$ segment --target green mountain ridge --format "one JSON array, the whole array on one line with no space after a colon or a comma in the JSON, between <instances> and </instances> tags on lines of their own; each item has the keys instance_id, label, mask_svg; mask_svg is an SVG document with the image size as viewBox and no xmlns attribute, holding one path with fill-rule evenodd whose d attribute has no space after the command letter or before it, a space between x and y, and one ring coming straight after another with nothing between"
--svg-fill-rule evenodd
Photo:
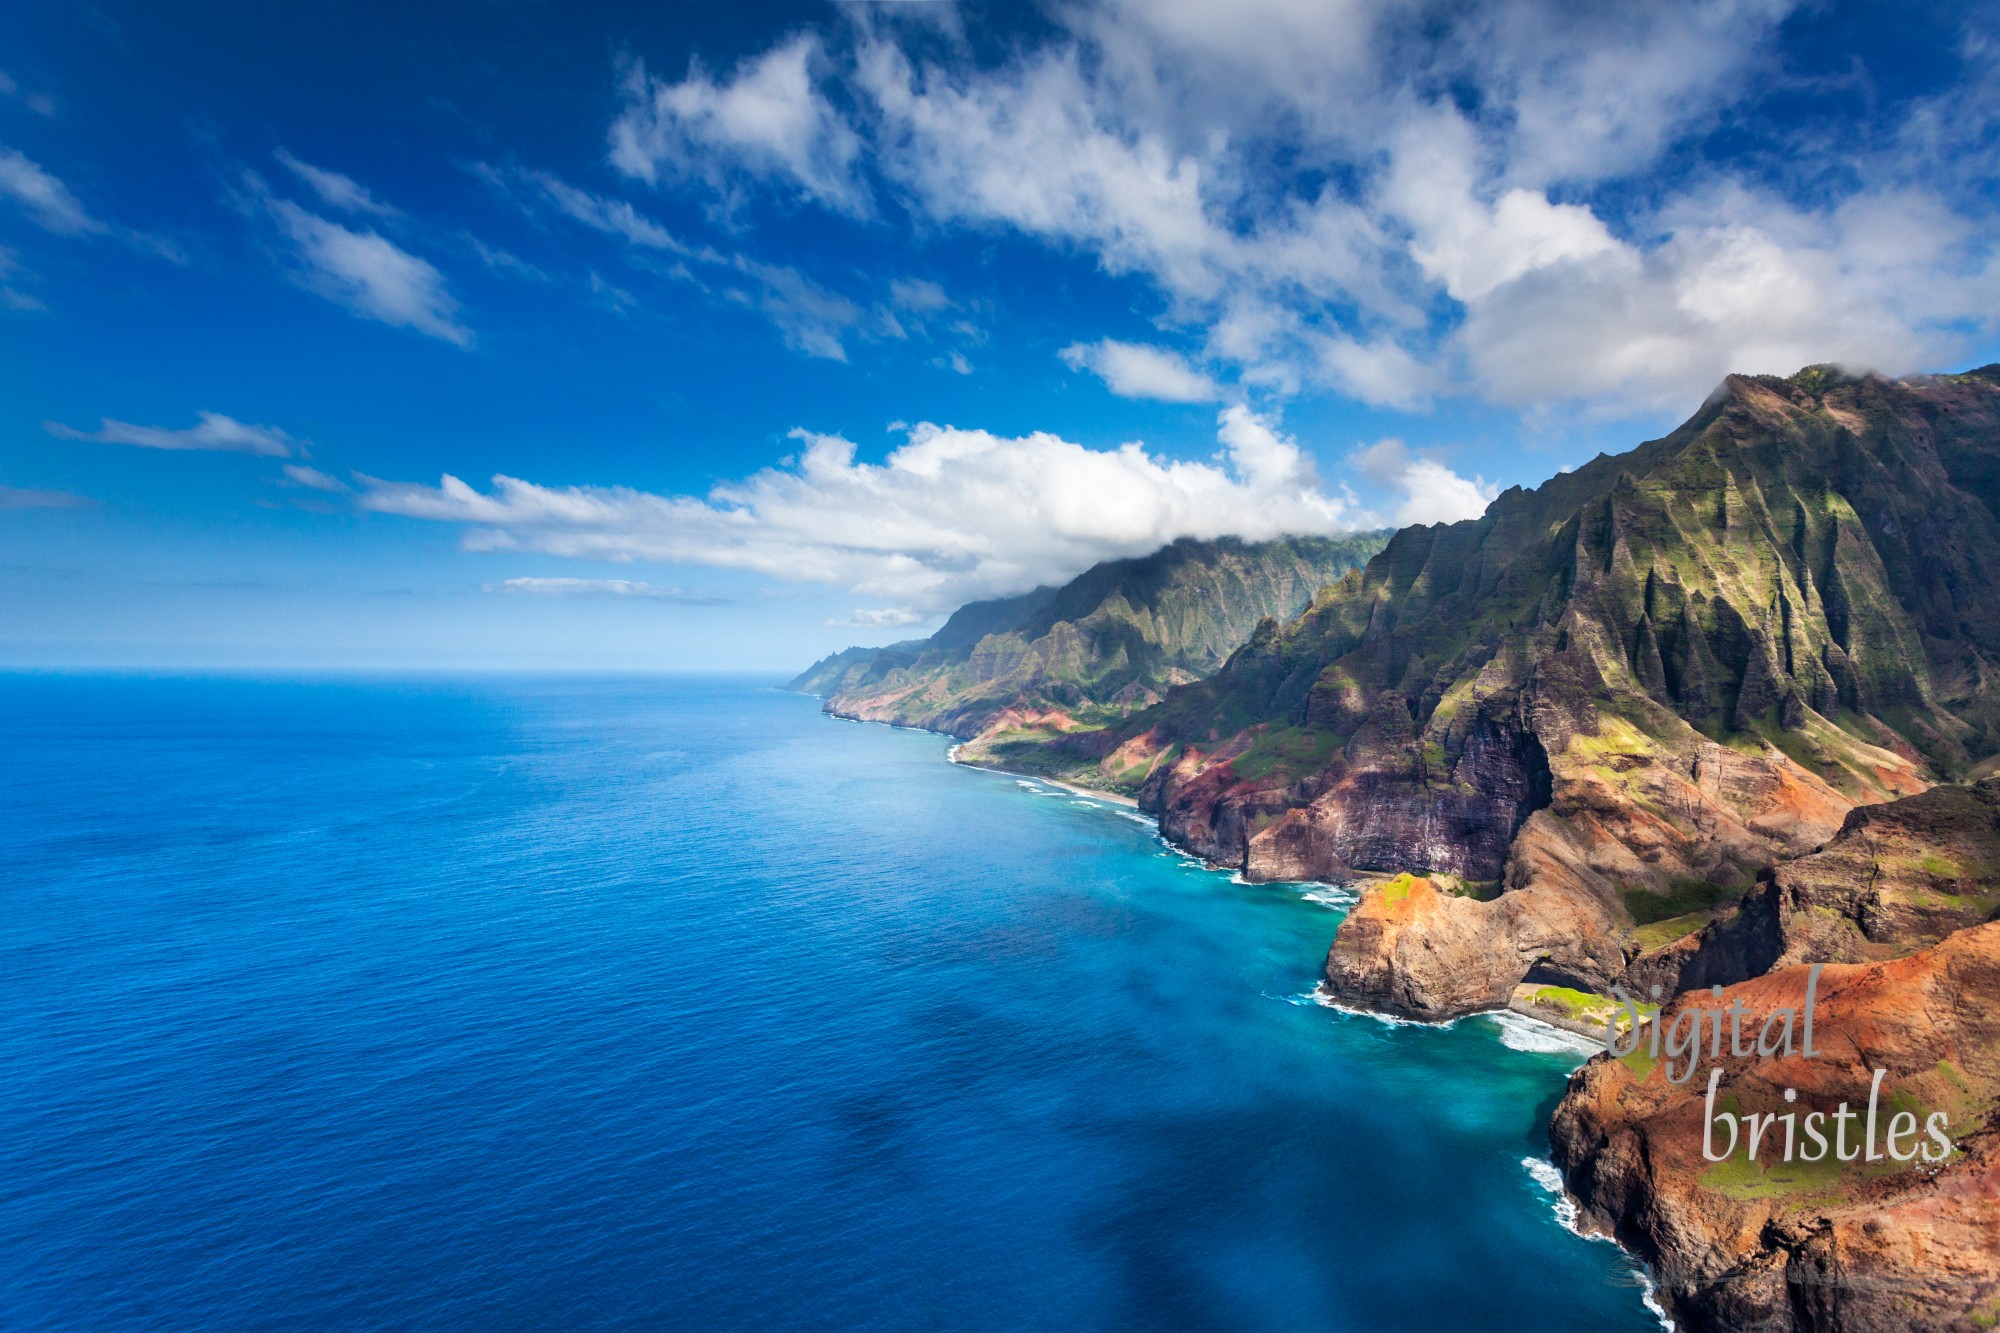
<instances>
[{"instance_id":1,"label":"green mountain ridge","mask_svg":"<svg viewBox=\"0 0 2000 1333\"><path fill-rule=\"evenodd\" d=\"M1621 1239L1654 1267L1662 1300L1683 1326L1869 1330L1986 1328L2000 1311L2000 1062L1993 1043L2000 946L2000 365L1958 374L1893 379L1814 366L1791 377L1732 376L1675 432L1494 501L1479 520L1402 529L1365 563L1285 607L1275 579L1258 617L1234 580L1180 549L1097 568L1068 587L966 608L930 641L834 655L800 679L828 684L828 711L976 732L975 759L1135 796L1172 842L1251 880L1340 880L1363 888L1327 952L1324 991L1347 1004L1430 1020L1510 1007L1577 1030L1615 1010L1614 987L1680 1014L1730 991L1763 1013L1804 986L1809 963L1827 963L1818 1027L1829 1059L1730 1065L1729 1098L1767 1109L1867 1103L1886 1068L1904 1100L1950 1112L1952 1156L1921 1171L1712 1162L1702 1153L1703 1088L1669 1083L1654 1061L1597 1056L1576 1072L1552 1118L1551 1151L1586 1225Z\"/></svg>"},{"instance_id":2,"label":"green mountain ridge","mask_svg":"<svg viewBox=\"0 0 2000 1333\"><path fill-rule=\"evenodd\" d=\"M1659 996L1668 1016L1746 996L1752 1014L1797 1001L1811 963L1828 963L1818 1002L1824 1060L1731 1063L1728 1102L1772 1110L1868 1103L1886 1068L1903 1103L1950 1112L1951 1157L1923 1171L1706 1159L1703 1087L1671 1084L1653 1061L1596 1056L1574 1075L1552 1119L1551 1151L1586 1225L1622 1240L1652 1265L1661 1298L1683 1327L1877 1330L1989 1327L2000 1308L2000 1068L1992 1039L2000 970L2000 366L1894 380L1815 366L1790 377L1733 376L1677 431L1528 489L1507 490L1475 521L1402 529L1365 566L1320 589L1296 615L1265 617L1215 671L1168 687L1159 702L1087 725L1011 725L984 736L982 755L1004 766L1134 795L1176 844L1254 880L1336 880L1361 886L1326 956L1324 991L1346 1004L1431 1020L1508 1007L1574 1028L1618 1007L1608 995Z\"/></svg>"},{"instance_id":3,"label":"green mountain ridge","mask_svg":"<svg viewBox=\"0 0 2000 1333\"><path fill-rule=\"evenodd\" d=\"M1298 618L1266 621L1220 671L1109 727L1009 747L1008 765L1134 793L1179 844L1255 879L1349 879L1359 872L1444 873L1465 887L1430 927L1374 934L1366 904L1341 929L1328 977L1358 1000L1430 1018L1501 1005L1523 977L1599 990L1664 943L1662 921L1696 931L1778 858L1806 853L1831 837L1851 808L1992 770L2000 740L2000 368L1897 380L1814 367L1790 378L1734 376L1672 434L1496 500L1480 520L1401 530L1367 566L1321 592Z\"/></svg>"},{"instance_id":4,"label":"green mountain ridge","mask_svg":"<svg viewBox=\"0 0 2000 1333\"><path fill-rule=\"evenodd\" d=\"M1352 570L1383 547L1387 532L1337 538L1293 537L1264 542L1181 539L1148 556L1101 563L1060 588L1043 587L1018 596L967 604L932 636L875 649L851 648L820 660L786 687L823 696L825 710L838 716L923 727L971 740L997 728L1017 740L1101 726L1160 700L1168 688L1199 679L1219 667L1264 617L1294 615L1322 587Z\"/></svg>"}]
</instances>

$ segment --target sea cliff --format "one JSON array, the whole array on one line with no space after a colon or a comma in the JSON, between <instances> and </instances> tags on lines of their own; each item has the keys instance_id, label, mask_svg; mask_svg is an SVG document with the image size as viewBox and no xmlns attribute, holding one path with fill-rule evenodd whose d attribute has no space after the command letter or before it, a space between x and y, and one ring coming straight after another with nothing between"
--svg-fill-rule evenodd
<instances>
[{"instance_id":1,"label":"sea cliff","mask_svg":"<svg viewBox=\"0 0 2000 1333\"><path fill-rule=\"evenodd\" d=\"M1599 1055L1575 1074L1551 1124L1552 1151L1587 1225L1617 1238L1650 1260L1668 1307L1688 1330L1769 1328L1891 1333L1992 1327L2000 1313L2000 1150L1991 1116L2000 1087L2000 922L1969 928L1903 959L1826 967L1817 987L1817 1054L1743 1058L1722 1045L1719 1113L1732 1119L1712 1127L1705 1079L1669 1082L1669 1065L1640 1051L1622 1060ZM1741 1003L1752 1016L1801 1005L1810 968L1793 965L1711 992L1685 992L1661 1017L1669 1026L1693 1005L1716 1009ZM1832 1141L1818 1154L1796 1118L1831 1115L1851 1107L1847 1149ZM1737 1127L1745 1115L1787 1116L1795 1122L1772 1124L1754 1161ZM1936 1115L1951 1151L1921 1134Z\"/></svg>"},{"instance_id":2,"label":"sea cliff","mask_svg":"<svg viewBox=\"0 0 2000 1333\"><path fill-rule=\"evenodd\" d=\"M825 711L835 716L936 730L968 743L959 754L966 763L998 763L1053 736L1099 728L1160 701L1168 690L1215 672L1263 618L1294 616L1324 586L1363 564L1388 541L1386 531L1334 538L1299 536L1264 542L1179 540L1146 557L1100 563L1061 587L968 604L931 637L877 649L850 648L815 663L786 687L822 697Z\"/></svg>"},{"instance_id":3,"label":"sea cliff","mask_svg":"<svg viewBox=\"0 0 2000 1333\"><path fill-rule=\"evenodd\" d=\"M1699 1094L1627 1062L1596 1058L1575 1077L1553 1123L1554 1152L1588 1219L1654 1263L1674 1314L1691 1328L1962 1328L2000 1322L1993 1013L2000 945L2000 622L2000 368L1896 380L1816 366L1789 378L1732 375L1678 431L1495 501L1478 521L1404 529L1364 566L1319 589L1295 616L1266 615L1211 674L1170 684L1147 706L1014 727L999 746L1010 767L1133 795L1175 844L1253 880L1338 880L1363 889L1328 949L1324 987L1336 1002L1431 1021L1510 1006L1585 1031L1622 996L1665 1002L1667 1023L1697 1001L1769 1003L1811 963L1830 964L1821 1033L1838 1055L1804 1069L1740 1060L1725 1069L1743 1106L1790 1089L1811 1104L1866 1098L1873 1070L1890 1070L1910 1104L1949 1111L1952 1156L1927 1170L1774 1174L1706 1163L1686 1134Z\"/></svg>"},{"instance_id":4,"label":"sea cliff","mask_svg":"<svg viewBox=\"0 0 2000 1333\"><path fill-rule=\"evenodd\" d=\"M1870 1069L1888 1068L1914 1102L1953 1108L1954 1156L1936 1170L1749 1180L1703 1162L1685 1131L1697 1095L1604 1057L1580 1071L1555 1118L1554 1151L1589 1218L1655 1264L1674 1313L1691 1328L1964 1328L2000 1320L1990 1057L2000 860L1996 829L2000 710L2000 369L1896 380L1817 367L1788 378L1734 376L1673 434L1498 499L1477 522L1409 529L1290 621L1266 620L1219 672L1116 724L1048 739L1026 766L1128 787L1177 844L1255 880L1335 878L1364 886L1328 951L1324 987L1337 1002L1431 1021L1508 1006L1581 1029L1619 993L1684 1006L1716 985L1754 1000L1808 963L1831 963L1823 1031L1843 1055L1803 1071L1738 1062L1746 1102L1785 1084L1810 1100L1866 1099Z\"/></svg>"}]
</instances>

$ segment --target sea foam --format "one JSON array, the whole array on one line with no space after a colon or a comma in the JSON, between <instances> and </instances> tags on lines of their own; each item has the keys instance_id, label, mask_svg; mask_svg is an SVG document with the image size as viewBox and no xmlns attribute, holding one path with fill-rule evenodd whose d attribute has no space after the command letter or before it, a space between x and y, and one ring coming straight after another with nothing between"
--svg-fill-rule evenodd
<instances>
[{"instance_id":1,"label":"sea foam","mask_svg":"<svg viewBox=\"0 0 2000 1333\"><path fill-rule=\"evenodd\" d=\"M1515 1012L1502 1010L1481 1015L1498 1026L1501 1043L1511 1049L1528 1053L1571 1054L1586 1058L1603 1049L1602 1043Z\"/></svg>"},{"instance_id":2,"label":"sea foam","mask_svg":"<svg viewBox=\"0 0 2000 1333\"><path fill-rule=\"evenodd\" d=\"M1521 1164L1535 1184L1552 1197L1552 1213L1564 1229L1584 1239L1616 1244L1614 1238L1580 1228L1580 1210L1576 1202L1568 1195L1562 1175L1552 1162L1543 1158L1523 1157ZM1632 1259L1632 1274L1640 1286L1642 1303L1659 1321L1666 1333L1675 1333L1676 1325L1658 1298L1656 1282L1644 1265Z\"/></svg>"}]
</instances>

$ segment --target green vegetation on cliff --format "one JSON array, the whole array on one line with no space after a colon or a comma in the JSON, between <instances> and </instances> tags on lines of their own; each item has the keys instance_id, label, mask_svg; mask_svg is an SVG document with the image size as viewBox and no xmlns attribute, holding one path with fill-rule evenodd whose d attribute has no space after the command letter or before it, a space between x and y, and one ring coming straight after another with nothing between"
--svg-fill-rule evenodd
<instances>
[{"instance_id":1,"label":"green vegetation on cliff","mask_svg":"<svg viewBox=\"0 0 2000 1333\"><path fill-rule=\"evenodd\" d=\"M852 648L816 663L787 687L821 695L835 715L930 728L968 739L993 731L1015 745L1059 732L1102 726L1159 700L1168 689L1216 671L1264 617L1295 615L1323 585L1335 581L1383 548L1386 532L1343 538L1296 537L1261 543L1180 540L1144 558L1104 562L1064 586L962 607L934 636L878 649Z\"/></svg>"},{"instance_id":2,"label":"green vegetation on cliff","mask_svg":"<svg viewBox=\"0 0 2000 1333\"><path fill-rule=\"evenodd\" d=\"M2000 598L1991 594L2000 534L1994 515L2000 391L1989 374L1902 382L1848 378L1819 367L1790 380L1740 378L1676 433L1621 457L1603 457L1532 492L1509 491L1477 522L1403 530L1379 557L1206 689L1187 691L1162 712L1183 730L1243 706L1254 716L1325 720L1342 733L1395 722L1376 713L1385 691L1400 695L1411 733L1442 741L1448 757L1494 686L1532 662L1562 667L1645 730L1663 729L1659 711L1673 712L1706 734L1807 735L1806 710L1880 740L1883 720L1945 770L1959 772L1995 749L1997 699L1983 666L2000 656ZM1838 749L1812 756L1830 767L1844 760Z\"/></svg>"},{"instance_id":3,"label":"green vegetation on cliff","mask_svg":"<svg viewBox=\"0 0 2000 1333\"><path fill-rule=\"evenodd\" d=\"M1758 843L1786 811L1753 812L1757 801L1806 803L1815 829L1853 803L1915 791L1928 779L1969 775L2000 749L2000 369L1895 381L1816 367L1790 378L1733 376L1686 425L1625 455L1600 457L1531 491L1509 489L1476 521L1402 529L1368 565L1323 590L1297 618L1263 624L1224 669L1098 735L1051 740L1078 757L1178 746L1192 756L1155 775L1149 798L1204 856L1256 870L1250 831L1290 842L1272 852L1287 875L1413 868L1497 877L1524 822L1539 807L1565 817L1609 810L1689 849L1689 857L1651 858L1626 887L1668 899L1632 914L1644 922L1684 914L1674 881L1691 877L1741 888L1770 857ZM1718 747L1762 766L1740 779ZM1305 806L1325 815L1314 823L1272 817ZM1717 818L1744 824L1744 838L1714 832ZM1742 797L1729 785L1754 780L1772 788Z\"/></svg>"}]
</instances>

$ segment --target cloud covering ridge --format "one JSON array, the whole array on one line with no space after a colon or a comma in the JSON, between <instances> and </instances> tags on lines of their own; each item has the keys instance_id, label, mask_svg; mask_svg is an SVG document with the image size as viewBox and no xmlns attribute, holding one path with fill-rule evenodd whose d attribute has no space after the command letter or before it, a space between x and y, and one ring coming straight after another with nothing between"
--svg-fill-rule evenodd
<instances>
[{"instance_id":1,"label":"cloud covering ridge","mask_svg":"<svg viewBox=\"0 0 2000 1333\"><path fill-rule=\"evenodd\" d=\"M707 565L751 570L784 580L822 583L893 603L897 614L936 614L972 600L1064 581L1101 560L1145 554L1181 536L1265 539L1290 534L1339 533L1378 525L1382 521L1348 494L1328 492L1299 444L1243 405L1231 405L1218 418L1219 455L1207 462L1167 459L1136 443L1095 450L1042 431L1019 437L925 423L878 464L857 461L855 444L839 436L795 431L802 450L790 463L716 486L704 497L656 494L625 487L544 485L499 475L484 492L449 474L434 485L367 479L360 503L373 511L465 525L468 549L532 551L578 559ZM1485 506L1476 490L1432 495L1425 511L1466 518ZM1410 474L1435 490L1439 476Z\"/></svg>"}]
</instances>

